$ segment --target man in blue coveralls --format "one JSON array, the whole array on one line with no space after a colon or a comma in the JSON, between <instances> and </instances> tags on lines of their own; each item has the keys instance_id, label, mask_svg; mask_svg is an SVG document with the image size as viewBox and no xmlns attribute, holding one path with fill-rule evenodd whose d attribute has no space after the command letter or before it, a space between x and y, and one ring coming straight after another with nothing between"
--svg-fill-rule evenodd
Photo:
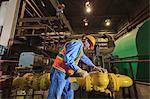
<instances>
[{"instance_id":1,"label":"man in blue coveralls","mask_svg":"<svg viewBox=\"0 0 150 99\"><path fill-rule=\"evenodd\" d=\"M71 40L71 41L66 43L60 51L58 55L56 57L52 66L50 70L50 84L48 96L47 98L50 99L73 99L74 92L71 89L70 77L69 76L74 74L74 72L82 76L83 77L87 77L85 76L89 75L87 71L81 69L78 65L79 60L83 61L87 65L96 69L98 69L86 55L84 54L83 49L88 49L86 50L92 49L93 51L96 41L94 37L90 35L86 35L82 40Z\"/></svg>"}]
</instances>

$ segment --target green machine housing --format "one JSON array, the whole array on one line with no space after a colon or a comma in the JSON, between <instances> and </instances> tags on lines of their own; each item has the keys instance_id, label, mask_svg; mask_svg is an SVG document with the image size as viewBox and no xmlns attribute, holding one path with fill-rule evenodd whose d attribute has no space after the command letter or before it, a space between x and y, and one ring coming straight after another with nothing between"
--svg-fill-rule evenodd
<instances>
[{"instance_id":1,"label":"green machine housing","mask_svg":"<svg viewBox=\"0 0 150 99\"><path fill-rule=\"evenodd\" d=\"M115 48L113 52L113 55L116 55L120 57L118 58L126 58L123 60L149 60L150 58L150 45L149 47L150 40L149 42L150 32L149 30L150 26L150 19L146 20L140 24L134 29L128 33L127 33L121 37L117 40L115 42L116 47ZM133 72L135 80L143 81L146 82L150 82L149 74L150 76L149 69L150 63L148 62L135 62L133 63L132 64ZM130 67L129 68L129 63L118 63L120 64L115 64L119 70L120 73L126 74L130 76L131 76ZM135 57L130 57L133 56ZM141 56L143 57L138 57Z\"/></svg>"}]
</instances>

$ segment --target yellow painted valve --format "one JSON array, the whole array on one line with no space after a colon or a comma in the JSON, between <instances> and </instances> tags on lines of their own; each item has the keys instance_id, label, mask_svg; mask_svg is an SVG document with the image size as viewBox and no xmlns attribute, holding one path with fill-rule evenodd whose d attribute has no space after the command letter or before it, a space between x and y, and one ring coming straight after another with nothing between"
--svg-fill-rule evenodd
<instances>
[{"instance_id":1,"label":"yellow painted valve","mask_svg":"<svg viewBox=\"0 0 150 99\"><path fill-rule=\"evenodd\" d=\"M90 91L95 90L95 91L104 92L110 95L111 96L112 96L111 91L120 91L118 90L122 87L130 87L133 83L132 79L130 77L123 75L111 73L109 73L106 71L94 71L96 72L92 72L88 73L91 74L85 78L81 77L71 77L71 81L72 83L76 83L81 87L86 89L86 91ZM110 85L110 90L108 89L108 85Z\"/></svg>"},{"instance_id":2,"label":"yellow painted valve","mask_svg":"<svg viewBox=\"0 0 150 99\"><path fill-rule=\"evenodd\" d=\"M90 75L91 79L91 83L93 86L94 90L102 92L104 92L108 85L109 84L108 73L107 71L103 72L99 72L97 71L95 72L91 72Z\"/></svg>"}]
</instances>

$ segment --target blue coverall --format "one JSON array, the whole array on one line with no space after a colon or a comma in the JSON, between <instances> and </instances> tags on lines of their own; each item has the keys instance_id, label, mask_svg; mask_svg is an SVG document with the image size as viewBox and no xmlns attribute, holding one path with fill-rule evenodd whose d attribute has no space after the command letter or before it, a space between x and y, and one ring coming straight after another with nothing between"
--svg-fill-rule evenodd
<instances>
[{"instance_id":1,"label":"blue coverall","mask_svg":"<svg viewBox=\"0 0 150 99\"><path fill-rule=\"evenodd\" d=\"M72 89L71 91L71 88L70 77L63 72L53 67L50 70L50 84L48 96L47 98L50 99L73 99L74 93ZM76 40L72 41L68 43L67 42L66 49L66 54L64 55L64 59L66 66L70 67L72 69L76 72L80 67L74 62L76 61L74 61L77 56L78 52L80 52L83 48L84 46L81 40ZM94 65L90 59L89 59L84 53L80 59L82 61L89 66L93 67Z\"/></svg>"}]
</instances>

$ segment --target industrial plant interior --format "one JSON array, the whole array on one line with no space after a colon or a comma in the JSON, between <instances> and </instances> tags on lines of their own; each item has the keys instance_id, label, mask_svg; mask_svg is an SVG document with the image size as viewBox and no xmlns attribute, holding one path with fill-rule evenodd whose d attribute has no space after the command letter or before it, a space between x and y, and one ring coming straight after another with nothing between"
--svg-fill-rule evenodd
<instances>
[{"instance_id":1,"label":"industrial plant interior","mask_svg":"<svg viewBox=\"0 0 150 99\"><path fill-rule=\"evenodd\" d=\"M88 76L84 77L76 73L69 75L70 79L70 87L74 92L73 99L150 99L150 23L149 14L150 4L149 0L0 0L0 99L48 99L49 89L51 82L50 77L51 71L50 71L56 58L66 43L73 40L83 39L85 35L90 35L96 39L96 43L93 50L83 50L85 55L92 61L95 66L101 70L94 70L81 61L77 64L81 69L88 72ZM62 95L60 99L64 99ZM51 99L55 99L53 96ZM66 99L72 99L71 97Z\"/></svg>"}]
</instances>

